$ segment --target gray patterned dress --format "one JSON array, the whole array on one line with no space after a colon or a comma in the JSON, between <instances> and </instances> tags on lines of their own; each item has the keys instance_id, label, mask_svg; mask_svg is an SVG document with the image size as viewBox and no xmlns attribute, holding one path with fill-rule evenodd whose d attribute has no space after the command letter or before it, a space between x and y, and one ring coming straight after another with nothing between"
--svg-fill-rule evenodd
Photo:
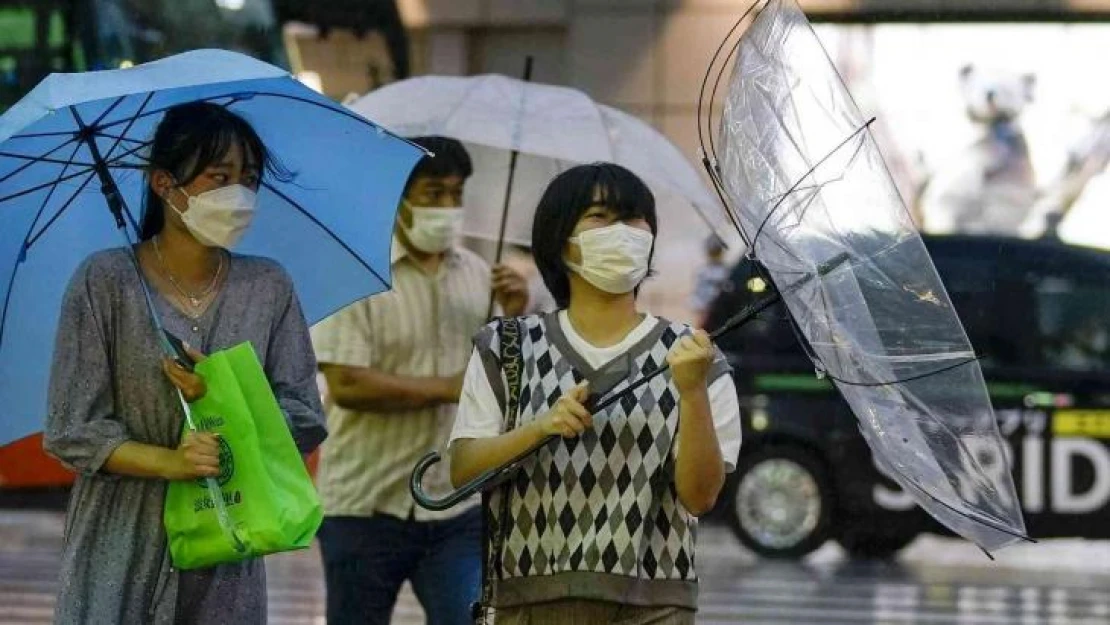
<instances>
[{"instance_id":1,"label":"gray patterned dress","mask_svg":"<svg viewBox=\"0 0 1110 625\"><path fill-rule=\"evenodd\" d=\"M266 623L266 588L262 560L181 573L171 566L163 523L165 481L109 475L100 469L115 448L127 440L166 447L176 447L184 418L173 387L161 371L159 348L135 267L126 249L94 253L73 275L63 303L56 342L44 444L47 451L78 472L69 507L55 621L64 624ZM207 354L249 340L259 356L300 450L313 450L326 435L315 377L316 366L306 323L288 276L275 262L259 258L232 255L224 287L202 317L193 321L152 292L166 329Z\"/></svg>"}]
</instances>

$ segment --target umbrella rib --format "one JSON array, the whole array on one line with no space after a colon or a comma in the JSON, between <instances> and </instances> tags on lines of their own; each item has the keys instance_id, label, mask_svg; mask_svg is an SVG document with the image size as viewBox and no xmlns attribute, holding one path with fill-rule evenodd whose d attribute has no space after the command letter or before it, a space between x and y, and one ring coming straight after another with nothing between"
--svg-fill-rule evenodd
<instances>
[{"instance_id":1,"label":"umbrella rib","mask_svg":"<svg viewBox=\"0 0 1110 625\"><path fill-rule=\"evenodd\" d=\"M23 134L16 134L8 138L10 139L20 139L43 138L54 137L71 136L75 134L73 131L56 131L52 132L35 133Z\"/></svg>"},{"instance_id":2,"label":"umbrella rib","mask_svg":"<svg viewBox=\"0 0 1110 625\"><path fill-rule=\"evenodd\" d=\"M757 242L762 238L762 234L764 227L774 215L777 210L790 195L798 190L798 188L793 188L785 192L775 199L775 203L764 218L757 230L755 236L751 238L749 246L750 251L754 255L758 254L756 247ZM802 260L799 254L790 249L784 242L773 237L769 239L780 251L796 260Z\"/></svg>"},{"instance_id":3,"label":"umbrella rib","mask_svg":"<svg viewBox=\"0 0 1110 625\"><path fill-rule=\"evenodd\" d=\"M30 224L24 238L23 248L22 252L25 253L30 248L30 236L43 213L45 212L50 201L58 188L57 184L51 187ZM70 155L70 160L63 165L59 170L56 178L56 182L64 175L72 164L72 160L82 146L80 143L76 143ZM87 181L79 187L83 188Z\"/></svg>"},{"instance_id":4,"label":"umbrella rib","mask_svg":"<svg viewBox=\"0 0 1110 625\"><path fill-rule=\"evenodd\" d=\"M95 128L115 109L124 101L127 96L120 96L104 111L96 119L90 126L91 127Z\"/></svg>"},{"instance_id":5,"label":"umbrella rib","mask_svg":"<svg viewBox=\"0 0 1110 625\"><path fill-rule=\"evenodd\" d=\"M463 104L479 86L479 80L474 80L468 84L467 89L440 123L440 130L441 132L445 131L448 121L457 114L458 111L461 110ZM486 78L481 81L485 82Z\"/></svg>"},{"instance_id":6,"label":"umbrella rib","mask_svg":"<svg viewBox=\"0 0 1110 625\"><path fill-rule=\"evenodd\" d=\"M154 142L149 140L145 141L120 135L116 135L109 133L101 132L97 132L98 136L104 137L110 139L114 139L118 141L124 141L135 144L149 145Z\"/></svg>"},{"instance_id":7,"label":"umbrella rib","mask_svg":"<svg viewBox=\"0 0 1110 625\"><path fill-rule=\"evenodd\" d=\"M6 327L7 313L11 298L14 291L14 285L19 269L23 263L17 261L12 268L5 295L3 308L0 308L0 344L2 344ZM34 229L34 225L38 220L48 201L49 197L43 203L42 207L32 222L31 227L24 239L24 243L21 255L29 249L50 224L46 225L42 231L32 239L30 235ZM88 183L92 178L92 171L87 171L88 176L73 195L68 199L61 210L65 210ZM52 194L57 185L50 190ZM50 223L57 219L56 215Z\"/></svg>"},{"instance_id":8,"label":"umbrella rib","mask_svg":"<svg viewBox=\"0 0 1110 625\"><path fill-rule=\"evenodd\" d=\"M34 165L36 161L32 161L24 164L0 178L0 183L3 183ZM75 134L76 133L65 133L71 138L48 151L43 156L48 157L56 152L73 143L79 141Z\"/></svg>"},{"instance_id":9,"label":"umbrella rib","mask_svg":"<svg viewBox=\"0 0 1110 625\"><path fill-rule=\"evenodd\" d=\"M143 171L147 169L147 165L140 163L114 161L106 165L111 169L123 169Z\"/></svg>"},{"instance_id":10,"label":"umbrella rib","mask_svg":"<svg viewBox=\"0 0 1110 625\"><path fill-rule=\"evenodd\" d=\"M153 98L154 92L148 92L148 93L134 116L133 115L118 137L114 137L115 141L104 156L105 161L110 161L112 157L112 153L119 147L120 143L124 140L135 141L126 138L126 136L136 121Z\"/></svg>"},{"instance_id":11,"label":"umbrella rib","mask_svg":"<svg viewBox=\"0 0 1110 625\"><path fill-rule=\"evenodd\" d=\"M39 156L20 154L5 151L0 153L0 157L9 158L26 161L65 165L77 165L85 167L95 167L93 163L76 162L71 159L51 158L47 156ZM110 135L97 132L98 136L114 139L115 142L108 152L109 157L122 141L140 144L127 153L122 154L116 159L131 155L152 143L148 141L141 141L122 136ZM73 141L58 146L64 147ZM115 166L126 166L126 164L116 164ZM73 153L76 154L76 148Z\"/></svg>"},{"instance_id":12,"label":"umbrella rib","mask_svg":"<svg viewBox=\"0 0 1110 625\"><path fill-rule=\"evenodd\" d=\"M72 131L56 131L52 132L33 133L23 134L15 134L8 139L18 139L39 138L63 136L70 136L76 134ZM105 111L101 115L94 124L95 125L102 121L105 117L121 103L126 96L121 96Z\"/></svg>"},{"instance_id":13,"label":"umbrella rib","mask_svg":"<svg viewBox=\"0 0 1110 625\"><path fill-rule=\"evenodd\" d=\"M75 162L71 159L52 158L46 157L19 154L7 152L0 152L0 157L26 161L63 165L77 165L87 167L93 167L92 163ZM78 144L77 148L81 147ZM77 150L75 149L73 155Z\"/></svg>"},{"instance_id":14,"label":"umbrella rib","mask_svg":"<svg viewBox=\"0 0 1110 625\"><path fill-rule=\"evenodd\" d=\"M21 258L29 248L28 240L30 235L39 219L47 206L58 187L56 183L50 190L47 196L43 201L37 213L30 223L27 233L24 237L23 247L20 251ZM5 305L3 310L6 311L7 307L7 302L11 292L10 287L15 278L16 268L22 263L17 262L13 269L12 275L9 281L9 289L8 294L5 298ZM64 175L69 166L69 161L67 164L59 170L56 182ZM78 142L74 147L70 155L70 162L80 149L81 146Z\"/></svg>"},{"instance_id":15,"label":"umbrella rib","mask_svg":"<svg viewBox=\"0 0 1110 625\"><path fill-rule=\"evenodd\" d=\"M809 210L816 202L818 195L825 187L844 180L844 172L833 178L804 187L800 187L793 192L795 193L812 190L814 192L804 203L801 214L797 215L795 227L800 226L800 224L805 218ZM830 227L836 232L843 243L847 238L845 234L840 232L835 223L830 219ZM854 154L849 160L849 166L858 157L862 147L862 142ZM849 247L846 243L844 247Z\"/></svg>"},{"instance_id":16,"label":"umbrella rib","mask_svg":"<svg viewBox=\"0 0 1110 625\"><path fill-rule=\"evenodd\" d=\"M787 197L798 189L802 182L814 173L814 171L830 158L854 137L868 128L875 118L871 119L851 134L824 156L804 174L784 193L782 198L775 204L764 218L757 231L755 236L752 241L753 251L756 242L760 237L765 227L776 210L780 207Z\"/></svg>"},{"instance_id":17,"label":"umbrella rib","mask_svg":"<svg viewBox=\"0 0 1110 625\"><path fill-rule=\"evenodd\" d=\"M55 181L33 186L0 198L0 204L10 200L19 198L52 186L74 179L91 172L93 168L87 168L82 171L69 174L60 178Z\"/></svg>"},{"instance_id":18,"label":"umbrella rib","mask_svg":"<svg viewBox=\"0 0 1110 625\"><path fill-rule=\"evenodd\" d=\"M91 181L95 172L89 171L88 176L59 208L58 210L51 218L39 231L32 236L30 231L25 244L27 249L34 245L46 232L62 215L72 204L77 197Z\"/></svg>"},{"instance_id":19,"label":"umbrella rib","mask_svg":"<svg viewBox=\"0 0 1110 625\"><path fill-rule=\"evenodd\" d=\"M131 165L122 162L122 159L132 156L136 156L141 159L145 158L137 154L147 146L141 145L129 149L121 153L112 159L105 162L110 166L124 166Z\"/></svg>"},{"instance_id":20,"label":"umbrella rib","mask_svg":"<svg viewBox=\"0 0 1110 625\"><path fill-rule=\"evenodd\" d=\"M349 253L363 266L369 271L385 286L391 286L390 281L385 279L372 267L366 262L344 241L331 230L297 202L284 193L263 180L262 186L266 188L298 210L304 216L316 225L328 235L341 247Z\"/></svg>"},{"instance_id":21,"label":"umbrella rib","mask_svg":"<svg viewBox=\"0 0 1110 625\"><path fill-rule=\"evenodd\" d=\"M97 126L98 132L104 129L113 128L124 124L133 123L134 120L163 113L180 104L169 105L145 112L140 115L133 115L128 117L115 120ZM212 102L224 98L229 98L233 99L240 96L240 94L230 93L191 100L189 102Z\"/></svg>"},{"instance_id":22,"label":"umbrella rib","mask_svg":"<svg viewBox=\"0 0 1110 625\"><path fill-rule=\"evenodd\" d=\"M117 143L122 142L126 142L140 148L149 147L154 142L151 140L142 140L131 138L124 136L101 132L98 131L96 136L117 141Z\"/></svg>"}]
</instances>

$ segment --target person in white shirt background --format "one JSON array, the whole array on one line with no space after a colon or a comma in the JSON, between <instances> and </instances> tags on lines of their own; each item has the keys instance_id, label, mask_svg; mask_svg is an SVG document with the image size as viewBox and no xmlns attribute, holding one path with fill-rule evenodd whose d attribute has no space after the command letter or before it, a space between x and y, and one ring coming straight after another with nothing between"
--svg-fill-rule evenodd
<instances>
[{"instance_id":1,"label":"person in white shirt background","mask_svg":"<svg viewBox=\"0 0 1110 625\"><path fill-rule=\"evenodd\" d=\"M328 623L388 623L402 583L410 581L430 623L437 625L471 624L470 606L477 596L480 575L481 519L475 502L435 513L416 506L407 487L412 467L425 452L444 444L452 422L473 333L486 322L491 290L498 305L508 314L521 314L527 304L527 284L519 274L503 265L492 268L476 254L460 246L463 188L473 170L469 155L461 142L439 136L412 139L432 153L417 165L406 186L398 215L391 265L392 290L352 304L313 328L313 342L327 388L330 441L321 450L317 481L326 516L319 532L327 589ZM436 490L449 488L446 471L430 472L427 482Z\"/></svg>"}]
</instances>

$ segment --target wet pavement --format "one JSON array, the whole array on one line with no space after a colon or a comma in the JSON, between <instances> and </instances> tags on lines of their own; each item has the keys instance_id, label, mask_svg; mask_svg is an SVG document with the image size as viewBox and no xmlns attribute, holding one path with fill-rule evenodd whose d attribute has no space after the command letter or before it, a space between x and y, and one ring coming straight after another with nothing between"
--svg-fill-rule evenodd
<instances>
[{"instance_id":1,"label":"wet pavement","mask_svg":"<svg viewBox=\"0 0 1110 625\"><path fill-rule=\"evenodd\" d=\"M1103 541L1052 541L1005 550L994 563L986 559L976 548L959 540L922 536L894 562L851 561L832 543L801 562L761 561L742 549L725 529L709 525L701 531L698 558L702 581L698 623L712 624L946 625L1110 625L1110 543ZM62 530L62 515L56 512L0 511L0 625L31 625L50 623ZM318 553L313 550L269 557L268 562L270 622L275 625L322 625L324 590ZM405 625L424 622L423 612L407 587L399 602L393 622Z\"/></svg>"}]
</instances>

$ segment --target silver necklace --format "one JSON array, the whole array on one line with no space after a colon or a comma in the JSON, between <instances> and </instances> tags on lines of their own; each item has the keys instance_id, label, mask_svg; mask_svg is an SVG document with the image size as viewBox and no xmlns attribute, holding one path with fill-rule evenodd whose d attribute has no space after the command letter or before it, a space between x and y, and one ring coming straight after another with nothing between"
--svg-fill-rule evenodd
<instances>
[{"instance_id":1,"label":"silver necklace","mask_svg":"<svg viewBox=\"0 0 1110 625\"><path fill-rule=\"evenodd\" d=\"M186 301L189 304L195 309L199 309L203 303L213 291L223 270L224 264L224 255L220 254L218 260L218 265L208 285L199 293L191 293L184 289L169 269L161 252L159 242L159 237L156 235L153 239L153 244L162 272L171 284Z\"/></svg>"}]
</instances>

